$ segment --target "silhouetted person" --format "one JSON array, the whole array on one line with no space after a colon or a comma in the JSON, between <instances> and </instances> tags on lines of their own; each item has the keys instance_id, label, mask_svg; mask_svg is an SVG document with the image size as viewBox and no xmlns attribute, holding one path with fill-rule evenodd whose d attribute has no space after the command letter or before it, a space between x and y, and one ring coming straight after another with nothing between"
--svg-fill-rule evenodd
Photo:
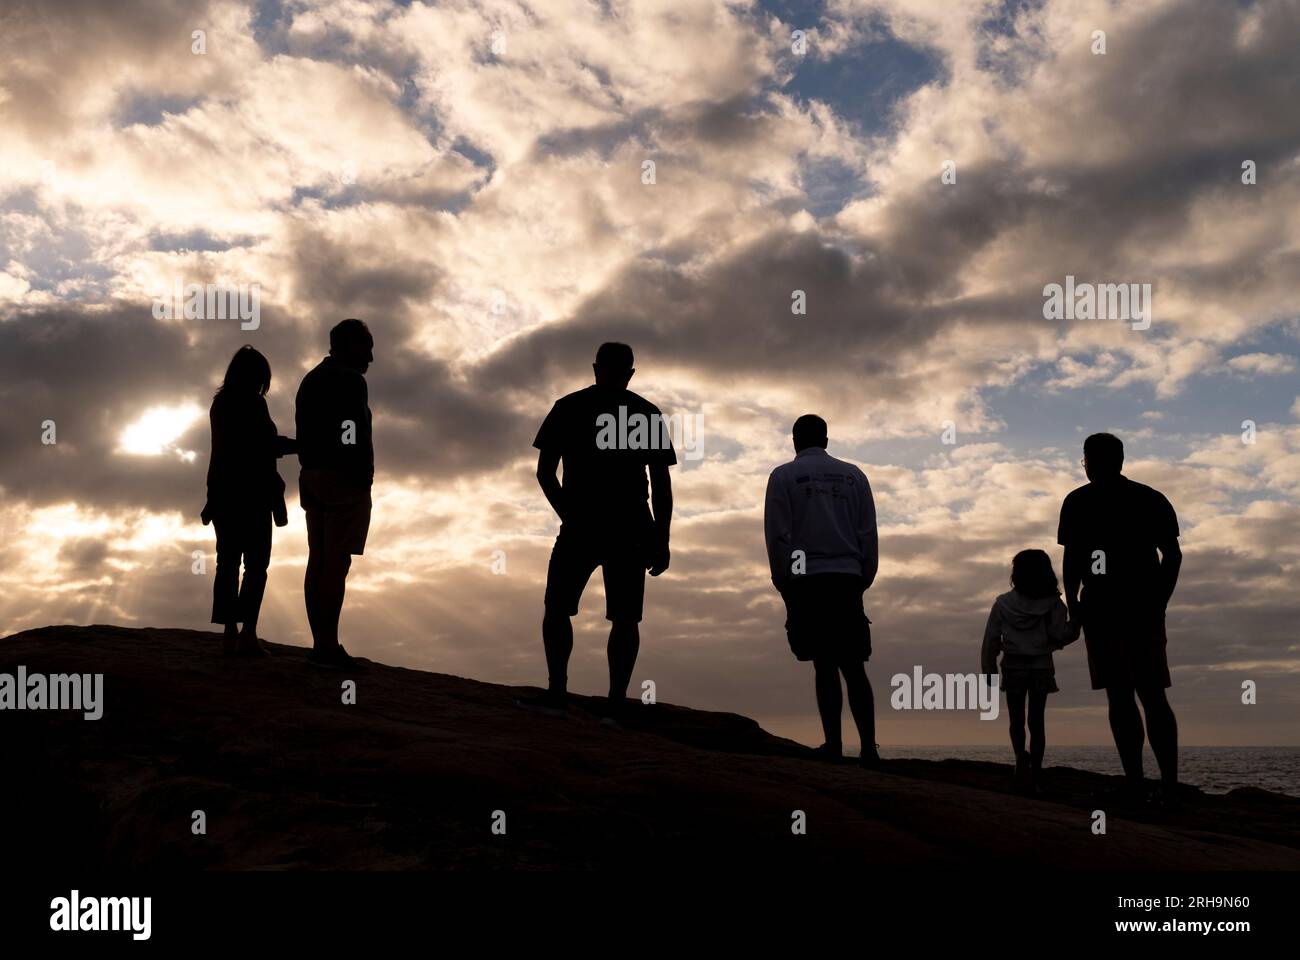
<instances>
[{"instance_id":1,"label":"silhouetted person","mask_svg":"<svg viewBox=\"0 0 1300 960\"><path fill-rule=\"evenodd\" d=\"M272 549L272 524L286 526L285 485L277 470L276 458L295 452L295 441L279 434L264 400L272 378L267 358L247 344L235 353L211 404L210 417L212 445L207 478L207 501L200 516L204 524L214 523L217 559L213 590L212 622L224 625L223 654L265 657L268 653L256 632ZM240 579L241 559L245 570L241 586Z\"/></svg>"},{"instance_id":2,"label":"silhouetted person","mask_svg":"<svg viewBox=\"0 0 1300 960\"><path fill-rule=\"evenodd\" d=\"M842 710L841 673L847 689L849 704L862 744L860 763L871 768L880 762L875 741L874 698L864 665L871 653L870 623L864 611L863 595L873 582L878 569L878 539L874 501L867 477L858 466L832 457L827 453L827 425L823 419L812 414L801 416L793 426L794 459L772 470L767 487L764 524L772 581L785 600L787 640L797 660L813 662L817 702L826 741L817 751L822 758L835 762L842 759L841 716Z\"/></svg>"},{"instance_id":3,"label":"silhouetted person","mask_svg":"<svg viewBox=\"0 0 1300 960\"><path fill-rule=\"evenodd\" d=\"M1125 800L1143 800L1143 722L1134 698L1140 699L1146 715L1146 731L1162 775L1161 802L1176 803L1177 765L1177 721L1164 693L1171 683L1166 651L1165 611L1176 585L1182 558L1177 517L1169 501L1156 490L1123 476L1123 443L1110 433L1090 435L1084 443L1084 467L1090 483L1071 492L1062 504L1058 540L1065 548L1064 581L1071 618L1082 622L1093 689L1107 690L1110 725L1127 779Z\"/></svg>"},{"instance_id":4,"label":"silhouetted person","mask_svg":"<svg viewBox=\"0 0 1300 960\"><path fill-rule=\"evenodd\" d=\"M371 415L364 374L373 360L373 338L364 321L347 318L330 331L330 353L304 377L296 397L296 419L301 469L299 481L300 501L305 511L309 553L304 582L307 614L313 638L313 649L307 660L314 665L329 668L353 667L357 665L338 641L338 627L352 555L362 555L370 524L374 470Z\"/></svg>"},{"instance_id":5,"label":"silhouetted person","mask_svg":"<svg viewBox=\"0 0 1300 960\"><path fill-rule=\"evenodd\" d=\"M542 630L549 676L547 692L519 702L521 706L559 714L567 708L567 669L573 645L571 618L578 612L580 599L592 572L601 567L606 595L606 617L611 623L608 645L609 679L607 719L627 720L626 694L639 650L639 623L642 619L646 569L655 577L669 568L672 501L669 468L677 459L658 407L626 388L634 372L632 349L624 343L605 343L599 347L594 365L596 384L558 399L542 424L533 445L538 449L537 482L562 522L549 562ZM563 462L563 483L557 478L556 469ZM647 426L635 431L637 422Z\"/></svg>"},{"instance_id":6,"label":"silhouetted person","mask_svg":"<svg viewBox=\"0 0 1300 960\"><path fill-rule=\"evenodd\" d=\"M1061 598L1058 580L1047 552L1031 548L1015 554L1009 581L1013 589L996 597L987 622L981 652L982 672L989 676L998 673L998 654L1002 654L1000 687L1007 699L1010 739L1016 756L1015 787L1026 793L1041 793L1041 770L1045 751L1045 711L1048 695L1057 691L1052 653L1079 638L1078 624L1068 623L1067 608ZM1026 718L1030 735L1030 751L1025 750Z\"/></svg>"}]
</instances>

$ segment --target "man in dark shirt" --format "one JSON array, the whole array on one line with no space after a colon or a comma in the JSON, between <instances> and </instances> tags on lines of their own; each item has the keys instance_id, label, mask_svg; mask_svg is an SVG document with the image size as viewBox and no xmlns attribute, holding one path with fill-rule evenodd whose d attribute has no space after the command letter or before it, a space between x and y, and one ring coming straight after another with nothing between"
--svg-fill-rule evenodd
<instances>
[{"instance_id":1,"label":"man in dark shirt","mask_svg":"<svg viewBox=\"0 0 1300 960\"><path fill-rule=\"evenodd\" d=\"M606 597L606 617L611 623L608 647L610 681L608 719L626 719L626 694L638 653L646 570L656 577L670 566L669 535L672 507L669 467L677 462L666 425L657 407L626 388L634 371L632 350L624 343L605 343L599 348L594 366L596 384L557 400L541 426L533 445L539 450L537 473L539 484L562 523L548 566L543 633L550 682L545 695L520 701L521 706L558 715L567 706L567 668L573 644L571 617L577 613L585 586L597 566L602 568ZM563 483L557 478L556 469L563 462Z\"/></svg>"},{"instance_id":2,"label":"man in dark shirt","mask_svg":"<svg viewBox=\"0 0 1300 960\"><path fill-rule=\"evenodd\" d=\"M1142 767L1143 723L1134 697L1140 700L1146 715L1146 732L1162 773L1162 802L1174 805L1177 780L1177 722L1164 690L1171 685L1166 652L1165 611L1176 585L1181 563L1178 521L1171 503L1159 492L1122 475L1123 444L1116 436L1102 433L1086 438L1083 463L1090 483L1071 492L1062 504L1057 542L1065 547L1064 568L1065 591L1071 619L1083 624L1092 688L1107 690L1110 725L1128 781L1126 795L1140 801L1144 784Z\"/></svg>"},{"instance_id":3,"label":"man in dark shirt","mask_svg":"<svg viewBox=\"0 0 1300 960\"><path fill-rule=\"evenodd\" d=\"M334 669L356 666L338 640L338 627L352 555L362 555L370 522L374 464L371 415L364 373L373 359L373 339L364 321L347 318L330 331L330 353L304 377L296 397L296 426L301 469L299 481L300 501L306 514L309 554L304 582L305 602L314 645L308 660L311 664Z\"/></svg>"}]
</instances>

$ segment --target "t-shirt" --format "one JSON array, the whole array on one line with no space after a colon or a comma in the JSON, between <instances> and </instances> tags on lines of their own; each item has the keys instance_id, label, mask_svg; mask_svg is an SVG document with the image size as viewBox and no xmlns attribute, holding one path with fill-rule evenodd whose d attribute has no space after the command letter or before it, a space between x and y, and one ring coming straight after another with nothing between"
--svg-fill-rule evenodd
<instances>
[{"instance_id":1,"label":"t-shirt","mask_svg":"<svg viewBox=\"0 0 1300 960\"><path fill-rule=\"evenodd\" d=\"M629 390L593 385L558 399L544 420L533 443L537 449L560 454L563 468L562 485L566 507L575 521L588 525L611 523L620 525L639 522L647 515L648 487L647 465L655 464L672 465L677 462L667 423L655 405Z\"/></svg>"},{"instance_id":2,"label":"t-shirt","mask_svg":"<svg viewBox=\"0 0 1300 960\"><path fill-rule=\"evenodd\" d=\"M1091 610L1159 609L1165 598L1157 544L1174 542L1180 534L1175 510L1164 495L1150 487L1120 475L1112 479L1092 482L1069 493L1062 504L1057 543L1086 552L1082 596ZM1103 552L1104 572L1092 572L1100 565L1093 552Z\"/></svg>"},{"instance_id":3,"label":"t-shirt","mask_svg":"<svg viewBox=\"0 0 1300 960\"><path fill-rule=\"evenodd\" d=\"M295 417L300 465L304 467L327 469L358 485L368 487L373 483L374 465L371 412L368 403L368 390L364 376L331 356L327 356L304 377L296 396ZM344 421L356 425L350 433L345 434Z\"/></svg>"}]
</instances>

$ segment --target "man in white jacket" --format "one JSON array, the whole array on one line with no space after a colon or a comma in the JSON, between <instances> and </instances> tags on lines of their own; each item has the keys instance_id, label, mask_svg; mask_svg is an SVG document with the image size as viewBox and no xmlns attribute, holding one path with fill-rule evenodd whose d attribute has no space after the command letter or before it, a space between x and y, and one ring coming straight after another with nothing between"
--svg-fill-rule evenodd
<instances>
[{"instance_id":1,"label":"man in white jacket","mask_svg":"<svg viewBox=\"0 0 1300 960\"><path fill-rule=\"evenodd\" d=\"M871 653L870 623L863 609L863 594L874 580L878 567L878 541L874 503L867 477L858 466L832 457L827 453L827 425L822 418L812 414L801 416L792 427L795 458L771 471L765 499L765 533L772 580L785 601L787 638L796 659L814 663L816 695L826 743L816 751L832 763L842 759L841 719L842 707L841 673L847 690L850 709L862 740L861 764L870 768L879 764L875 740L873 692L863 666Z\"/></svg>"}]
</instances>

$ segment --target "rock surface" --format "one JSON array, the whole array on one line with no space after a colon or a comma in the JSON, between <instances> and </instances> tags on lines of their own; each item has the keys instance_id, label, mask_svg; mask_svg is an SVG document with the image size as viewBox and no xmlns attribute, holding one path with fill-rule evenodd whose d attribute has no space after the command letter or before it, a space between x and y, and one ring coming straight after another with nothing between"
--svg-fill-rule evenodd
<instances>
[{"instance_id":1,"label":"rock surface","mask_svg":"<svg viewBox=\"0 0 1300 960\"><path fill-rule=\"evenodd\" d=\"M308 667L301 648L277 647L269 661L224 660L217 634L185 630L53 625L0 639L0 673L104 673L104 717L91 722L74 712L0 710L1 807L9 855L51 857L88 869L662 869L831 868L1042 864L1065 870L1300 869L1300 800L1253 789L1213 797L1188 788L1185 809L1177 813L1107 811L1107 835L1092 834L1093 795L1117 779L1065 768L1049 768L1051 792L1045 799L1024 799L1009 792L1010 766L962 761L887 760L879 772L818 763L798 744L769 735L749 718L667 705L636 705L635 718L621 730L600 724L595 701L579 697L564 719L534 715L514 705L525 690L373 663L356 675L356 705L342 703L343 675ZM196 809L206 814L206 836L191 832ZM791 833L796 810L806 815L806 835ZM506 834L493 834L494 811L504 811Z\"/></svg>"}]
</instances>

